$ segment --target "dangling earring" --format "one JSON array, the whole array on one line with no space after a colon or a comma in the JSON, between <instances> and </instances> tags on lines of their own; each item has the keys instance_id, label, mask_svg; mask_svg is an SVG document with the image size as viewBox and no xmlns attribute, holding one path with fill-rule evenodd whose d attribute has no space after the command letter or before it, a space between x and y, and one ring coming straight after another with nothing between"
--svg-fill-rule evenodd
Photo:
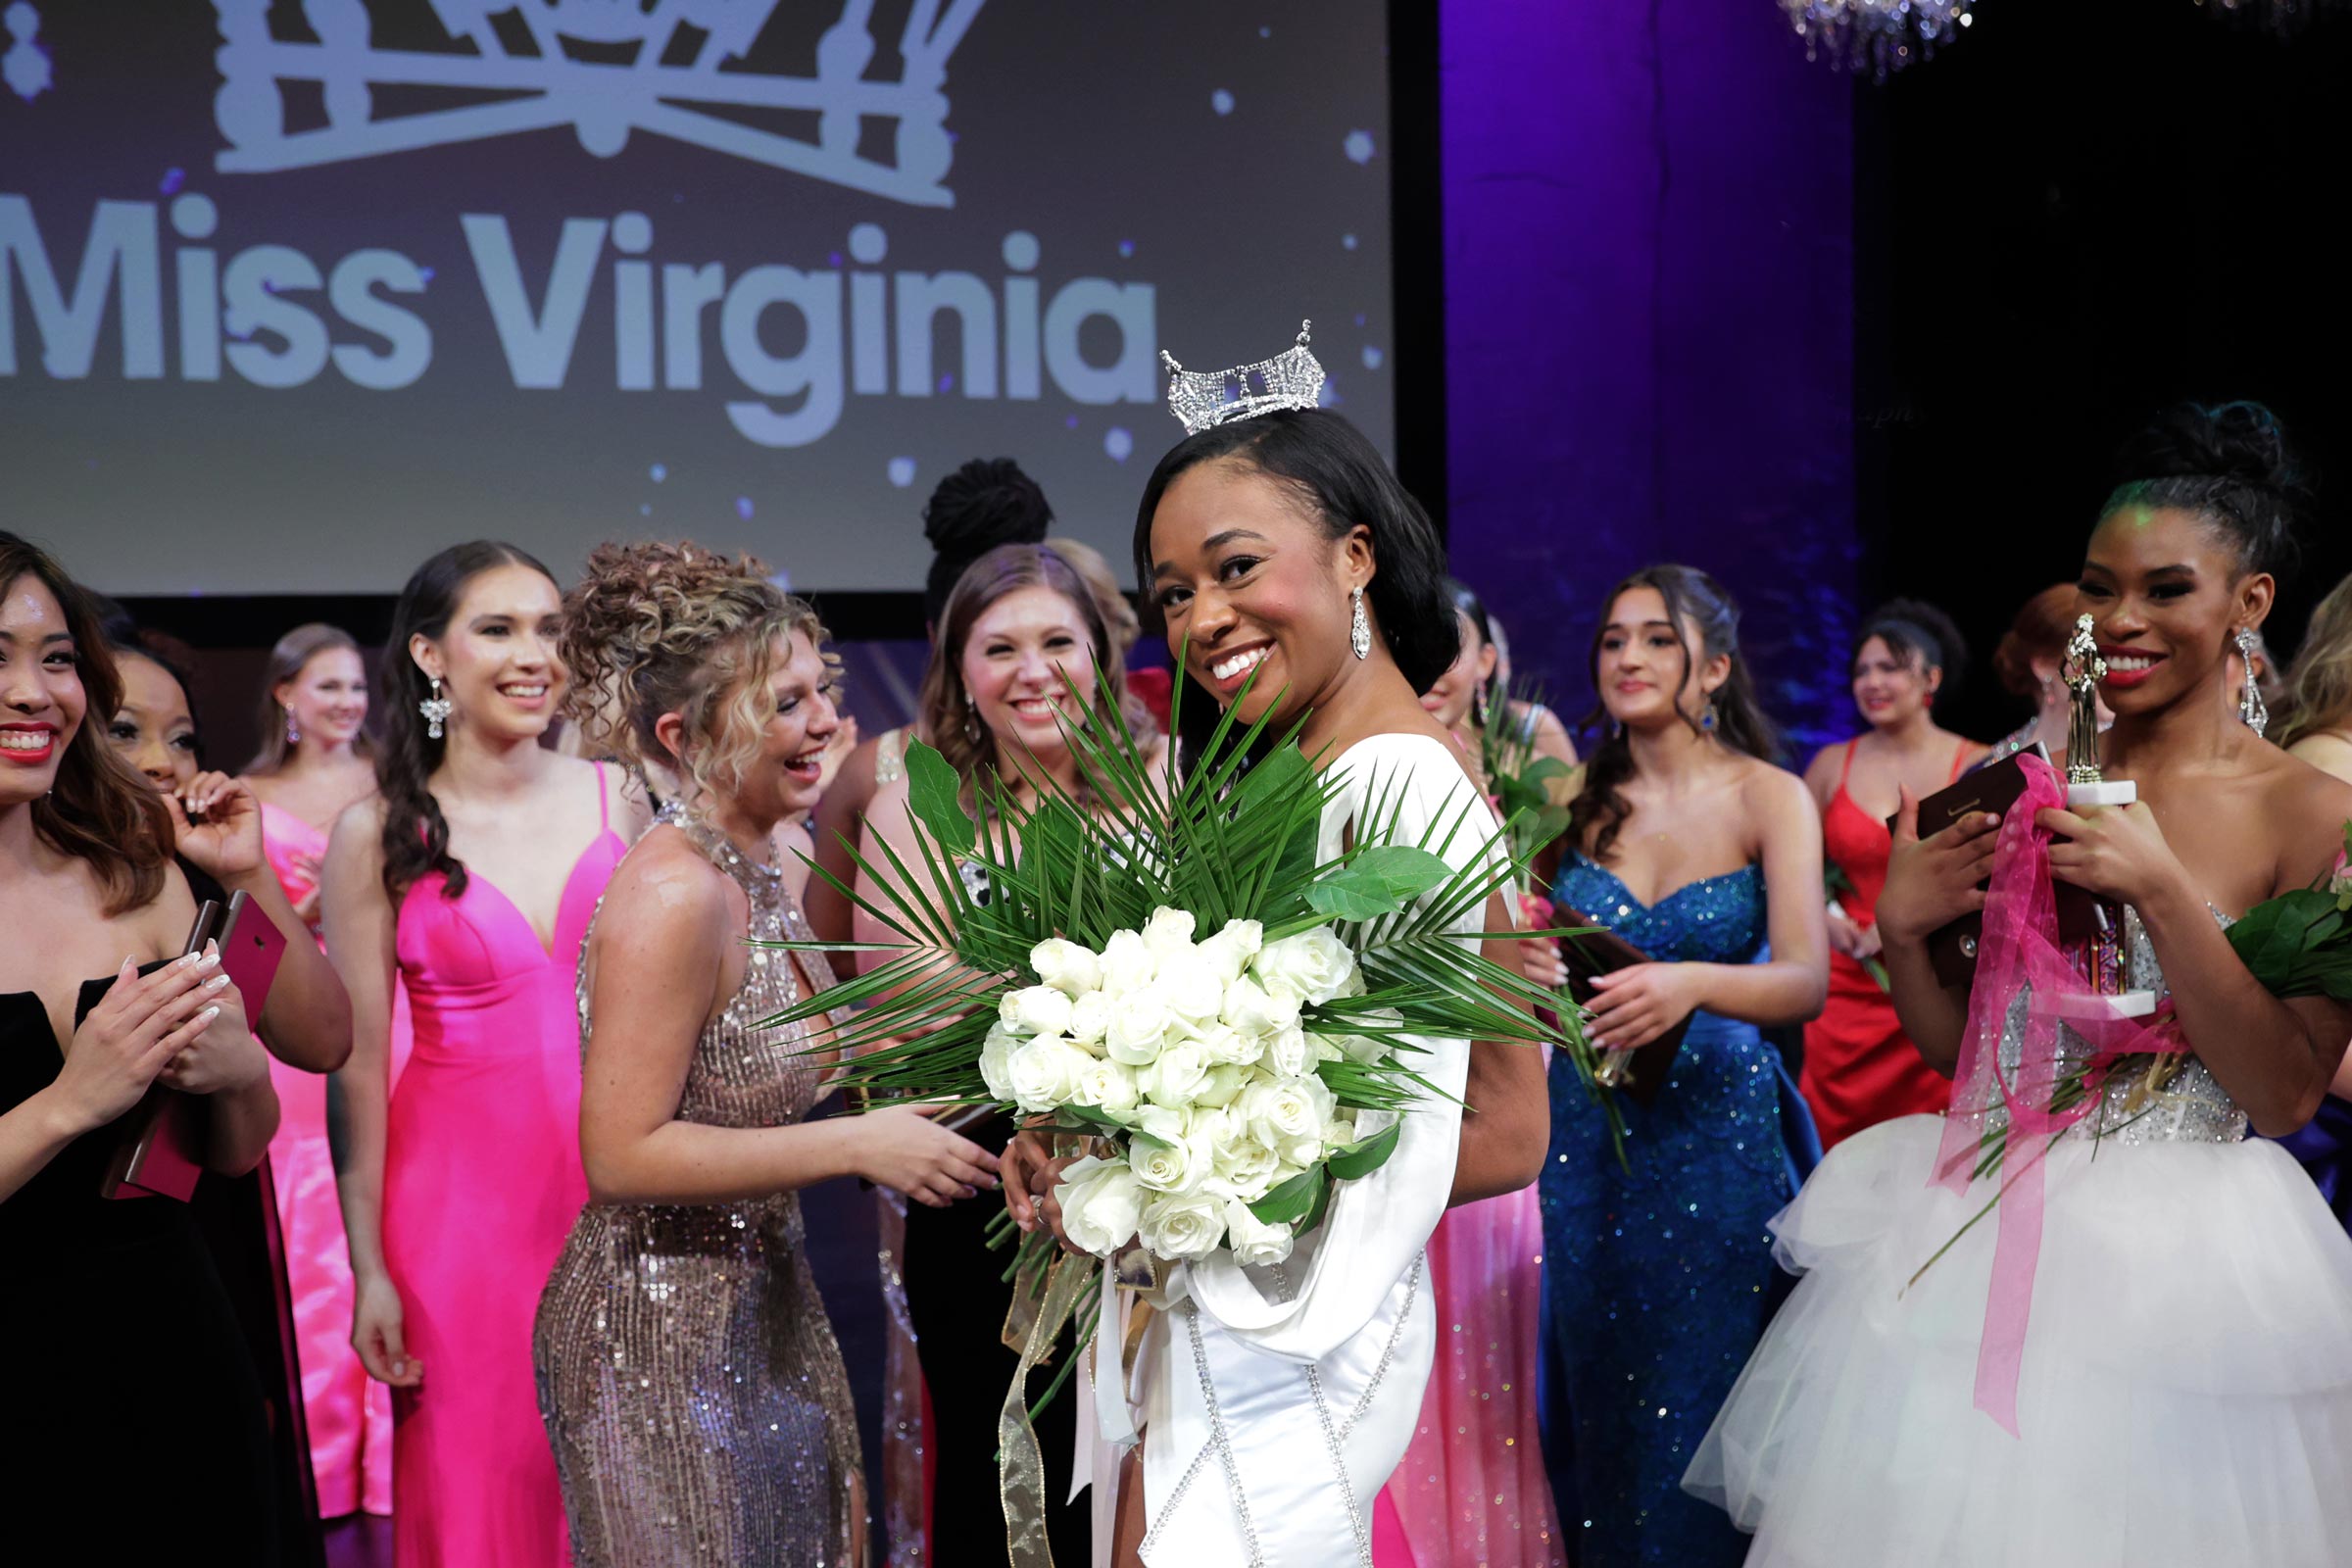
<instances>
[{"instance_id":1,"label":"dangling earring","mask_svg":"<svg viewBox=\"0 0 2352 1568\"><path fill-rule=\"evenodd\" d=\"M964 713L961 726L966 741L976 746L982 742L983 730L977 718L976 706L966 691L963 698Z\"/></svg>"},{"instance_id":2,"label":"dangling earring","mask_svg":"<svg viewBox=\"0 0 2352 1568\"><path fill-rule=\"evenodd\" d=\"M286 740L289 747L298 745L300 740L300 734L297 721L289 710L287 713Z\"/></svg>"},{"instance_id":3,"label":"dangling earring","mask_svg":"<svg viewBox=\"0 0 2352 1568\"><path fill-rule=\"evenodd\" d=\"M2265 734L2269 717L2267 708L2256 679L2254 651L2256 644L2256 635L2251 628L2241 628L2235 633L2234 642L2244 667L2244 678L2238 705L2238 715L2259 739Z\"/></svg>"},{"instance_id":4,"label":"dangling earring","mask_svg":"<svg viewBox=\"0 0 2352 1568\"><path fill-rule=\"evenodd\" d=\"M1698 724L1703 733L1713 734L1717 727L1717 710L1712 696L1708 696Z\"/></svg>"},{"instance_id":5,"label":"dangling earring","mask_svg":"<svg viewBox=\"0 0 2352 1568\"><path fill-rule=\"evenodd\" d=\"M1359 585L1351 590L1352 610L1350 632L1350 644L1354 657L1360 661L1367 658L1371 647L1371 633L1364 604L1364 588Z\"/></svg>"},{"instance_id":6,"label":"dangling earring","mask_svg":"<svg viewBox=\"0 0 2352 1568\"><path fill-rule=\"evenodd\" d=\"M438 676L430 676L431 696L419 702L418 710L427 722L428 739L439 740L443 738L445 721L451 716L453 706L442 694L442 682Z\"/></svg>"},{"instance_id":7,"label":"dangling earring","mask_svg":"<svg viewBox=\"0 0 2352 1568\"><path fill-rule=\"evenodd\" d=\"M1475 727L1483 730L1489 726L1489 701L1486 687L1483 683L1474 688L1472 703L1472 716Z\"/></svg>"}]
</instances>

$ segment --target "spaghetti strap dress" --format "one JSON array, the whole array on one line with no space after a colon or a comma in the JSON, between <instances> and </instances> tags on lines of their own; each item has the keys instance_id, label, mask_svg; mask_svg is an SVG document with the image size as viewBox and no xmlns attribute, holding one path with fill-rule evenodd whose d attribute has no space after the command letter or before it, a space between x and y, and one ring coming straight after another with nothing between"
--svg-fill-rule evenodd
<instances>
[{"instance_id":1,"label":"spaghetti strap dress","mask_svg":"<svg viewBox=\"0 0 2352 1568\"><path fill-rule=\"evenodd\" d=\"M1831 954L1827 999L1821 1015L1806 1024L1799 1085L1827 1149L1867 1127L1902 1115L1940 1112L1949 1102L1950 1082L1927 1065L1901 1027L1890 997L1867 967L1846 954ZM1871 929L1891 855L1891 835L1885 822L1859 807L1847 788L1855 746L1849 741L1838 787L1823 814L1824 850L1827 860L1843 873L1852 890L1839 896L1840 906L1859 927ZM1960 743L1949 779L1955 782L1965 770L1970 747Z\"/></svg>"},{"instance_id":2,"label":"spaghetti strap dress","mask_svg":"<svg viewBox=\"0 0 2352 1568\"><path fill-rule=\"evenodd\" d=\"M411 886L400 906L396 942L399 974L411 997L414 1038L410 1061L390 1102L381 1242L402 1303L407 1350L422 1364L422 1386L395 1394L395 1552L401 1568L549 1568L568 1561L562 1494L536 1404L530 1339L539 1294L588 1195L579 1153L580 1038L572 992L578 956L594 908L626 848L605 814L603 828L576 859L561 898L553 944L545 946L525 915L488 878L473 872L454 899L437 871ZM610 813L602 763L595 774L601 812Z\"/></svg>"}]
</instances>

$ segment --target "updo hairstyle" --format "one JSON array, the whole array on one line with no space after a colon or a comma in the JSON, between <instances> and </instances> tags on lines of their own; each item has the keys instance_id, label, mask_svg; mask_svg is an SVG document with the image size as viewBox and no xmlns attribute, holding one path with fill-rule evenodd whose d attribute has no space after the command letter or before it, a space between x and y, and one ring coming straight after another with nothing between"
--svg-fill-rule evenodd
<instances>
[{"instance_id":1,"label":"updo hairstyle","mask_svg":"<svg viewBox=\"0 0 2352 1568\"><path fill-rule=\"evenodd\" d=\"M565 713L580 725L589 752L610 754L642 777L648 762L675 769L689 783L689 797L732 791L760 753L778 637L805 634L823 656L829 673L839 667L814 610L773 585L767 566L750 556L726 557L688 543L603 544L589 556L584 577L564 598L560 651L573 682L565 697ZM680 713L684 729L680 753L673 756L655 734L658 720L668 711Z\"/></svg>"}]
</instances>

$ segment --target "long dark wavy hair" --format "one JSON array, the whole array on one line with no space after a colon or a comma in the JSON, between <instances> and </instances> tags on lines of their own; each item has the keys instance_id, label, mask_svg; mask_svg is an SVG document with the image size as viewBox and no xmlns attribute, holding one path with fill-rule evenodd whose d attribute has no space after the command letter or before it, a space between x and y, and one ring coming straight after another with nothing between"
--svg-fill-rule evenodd
<instances>
[{"instance_id":1,"label":"long dark wavy hair","mask_svg":"<svg viewBox=\"0 0 2352 1568\"><path fill-rule=\"evenodd\" d=\"M495 541L473 541L450 547L424 562L409 579L396 605L379 673L381 741L373 760L383 807L383 887L396 907L411 886L436 870L444 876L443 898L455 899L463 894L468 877L465 865L448 853L449 829L427 783L445 754L446 740L431 739L418 705L431 695L430 683L408 651L412 638L441 639L468 582L483 572L507 565L523 565L557 581L545 565L519 547Z\"/></svg>"},{"instance_id":2,"label":"long dark wavy hair","mask_svg":"<svg viewBox=\"0 0 2352 1568\"><path fill-rule=\"evenodd\" d=\"M92 601L46 552L11 532L0 530L0 593L27 574L40 580L61 607L85 699L85 715L65 747L51 793L30 805L35 835L57 853L88 861L103 888L109 917L145 906L162 893L174 842L172 820L159 793L129 767L108 743L104 730L122 699L120 674Z\"/></svg>"},{"instance_id":3,"label":"long dark wavy hair","mask_svg":"<svg viewBox=\"0 0 2352 1568\"><path fill-rule=\"evenodd\" d=\"M1761 760L1776 760L1782 749L1778 731L1756 700L1751 674L1739 646L1740 609L1730 594L1710 575L1696 567L1668 564L1639 570L1615 586L1604 601L1603 625L1593 633L1589 667L1596 692L1599 687L1598 662L1609 610L1628 592L1645 588L1656 591L1664 601L1683 665L1676 683L1677 705L1697 662L1727 657L1731 672L1711 696L1712 725L1700 714L1682 710L1682 720L1696 733L1711 733L1726 746ZM1605 862L1612 854L1623 820L1632 810L1621 790L1635 769L1631 747L1622 729L1611 723L1604 704L1598 701L1584 724L1603 737L1587 758L1580 792L1571 805L1572 817L1594 861ZM1685 630L1686 623L1698 629L1700 648L1695 656Z\"/></svg>"}]
</instances>

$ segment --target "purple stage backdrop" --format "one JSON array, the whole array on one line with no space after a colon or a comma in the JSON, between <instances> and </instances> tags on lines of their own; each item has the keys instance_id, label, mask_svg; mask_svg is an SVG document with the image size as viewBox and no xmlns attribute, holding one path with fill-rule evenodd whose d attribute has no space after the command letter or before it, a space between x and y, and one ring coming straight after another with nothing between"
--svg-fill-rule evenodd
<instances>
[{"instance_id":1,"label":"purple stage backdrop","mask_svg":"<svg viewBox=\"0 0 2352 1568\"><path fill-rule=\"evenodd\" d=\"M1507 625L1515 672L1542 680L1571 721L1592 702L1587 650L1609 585L1644 564L1678 560L1716 572L1740 599L1767 705L1792 734L1797 756L1855 727L1842 670L1860 577L1854 491L1852 81L1806 59L1769 0L1651 0L1645 5L1553 5L1541 0L1446 0L1441 12L1449 541L1455 567Z\"/></svg>"}]
</instances>

